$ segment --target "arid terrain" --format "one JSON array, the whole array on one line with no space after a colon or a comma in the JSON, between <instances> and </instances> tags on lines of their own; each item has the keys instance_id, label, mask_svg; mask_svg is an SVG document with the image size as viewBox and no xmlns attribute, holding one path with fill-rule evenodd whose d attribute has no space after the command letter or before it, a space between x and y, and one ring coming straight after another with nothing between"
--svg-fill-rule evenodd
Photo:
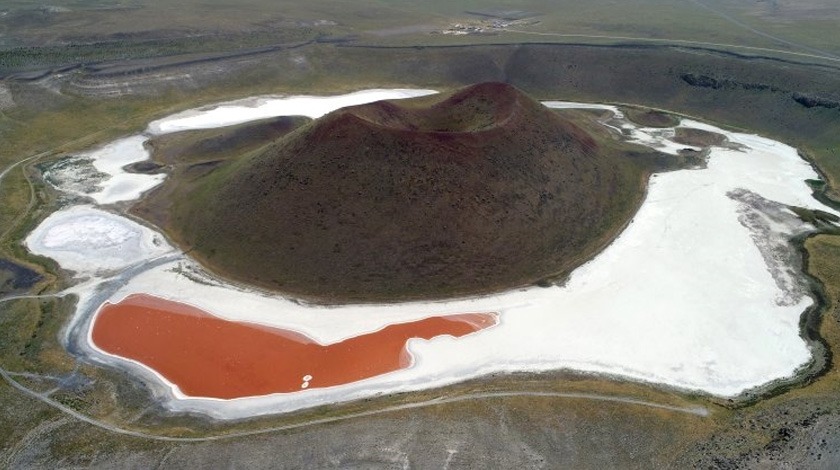
<instances>
[{"instance_id":1,"label":"arid terrain","mask_svg":"<svg viewBox=\"0 0 840 470\"><path fill-rule=\"evenodd\" d=\"M722 128L771 138L795 147L821 176L807 181L817 198L836 210L840 184L840 46L833 31L840 14L832 2L643 1L631 7L595 2L589 7L542 2L496 6L477 1L448 3L359 2L335 6L301 1L283 12L262 1L195 9L191 1L176 7L150 0L117 5L86 0L55 8L18 0L0 7L0 330L0 468L252 466L313 467L837 468L840 463L840 380L834 356L840 345L837 304L840 293L840 237L832 212L798 207L777 210L815 228L793 238L804 285L815 299L797 324L815 360L793 380L775 383L728 398L601 375L571 372L499 373L436 389L390 394L284 414L229 421L166 409L156 390L126 371L90 361L66 333L77 304L74 297L54 295L78 280L55 260L32 254L22 241L54 211L90 199L55 189L47 170L62 161L126 136L145 131L150 122L184 110L257 95L336 94L371 88L425 88L449 92L479 82L504 82L539 100L568 100L616 104L640 125L665 128L682 116L713 123ZM153 198L177 200L178 191L192 191L233 153L259 157L266 141L318 131L318 123L305 118L279 118L225 128L149 137L154 163L135 163L131 171L187 182L183 188L162 186ZM563 115L607 146L617 146L591 122L605 116L598 110L577 110ZM725 146L718 134L692 129L679 131L674 140L687 147ZM132 210L166 228L179 209L145 202ZM88 215L105 219L130 208L117 191L101 195L108 210ZM651 153L626 179L633 182L646 171L671 170L670 163ZM141 239L165 256L165 241ZM103 176L91 171L82 180L95 185ZM520 278L524 284L547 277L545 269L537 276ZM80 270L91 260L73 259Z\"/></svg>"}]
</instances>

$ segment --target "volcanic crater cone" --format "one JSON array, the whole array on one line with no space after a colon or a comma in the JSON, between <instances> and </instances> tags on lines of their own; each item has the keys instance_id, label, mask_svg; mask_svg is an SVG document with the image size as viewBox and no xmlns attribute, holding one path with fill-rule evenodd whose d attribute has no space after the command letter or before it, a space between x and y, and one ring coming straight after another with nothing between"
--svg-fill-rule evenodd
<instances>
[{"instance_id":1,"label":"volcanic crater cone","mask_svg":"<svg viewBox=\"0 0 840 470\"><path fill-rule=\"evenodd\" d=\"M638 172L628 172L621 152L606 148L581 127L555 113L508 84L491 83L470 86L448 95L382 102L340 109L211 174L191 195L186 210L172 220L177 239L212 270L232 279L306 298L331 302L384 301L476 294L532 283L570 270L604 245L610 231L623 224L641 195Z\"/></svg>"}]
</instances>

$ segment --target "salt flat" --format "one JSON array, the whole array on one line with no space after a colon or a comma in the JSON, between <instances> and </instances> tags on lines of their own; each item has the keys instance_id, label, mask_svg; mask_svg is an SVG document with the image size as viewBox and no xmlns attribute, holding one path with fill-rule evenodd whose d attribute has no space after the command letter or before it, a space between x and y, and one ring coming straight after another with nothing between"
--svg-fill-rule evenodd
<instances>
[{"instance_id":1,"label":"salt flat","mask_svg":"<svg viewBox=\"0 0 840 470\"><path fill-rule=\"evenodd\" d=\"M315 119L339 108L389 99L399 99L417 97L438 93L433 90L411 89L372 89L334 96L273 96L257 97L225 103L202 109L185 111L150 123L147 129L148 133L155 135L181 131L229 126L255 120L278 116L305 116Z\"/></svg>"},{"instance_id":2,"label":"salt flat","mask_svg":"<svg viewBox=\"0 0 840 470\"><path fill-rule=\"evenodd\" d=\"M312 306L230 285L211 277L186 256L130 273L107 291L107 299L115 303L133 293L146 293L194 305L223 318L297 330L325 344L383 328L390 323L410 321L442 314L487 311L499 312L499 325L462 338L440 337L429 341L411 340L408 345L416 361L410 368L342 386L234 400L217 400L188 397L146 367L99 351L88 342L89 355L100 362L128 367L146 377L165 397L170 409L198 411L225 419L279 412L389 393L430 388L498 372L568 369L614 375L727 397L795 374L812 359L809 347L799 334L799 317L813 301L802 286L796 252L786 240L813 228L793 217L786 204L831 211L813 199L805 181L819 176L790 146L761 137L731 132L685 119L680 125L722 133L740 149L713 147L705 168L656 174L651 180L645 201L626 230L606 250L573 272L565 286L523 289L480 298L384 305ZM78 261L67 253L88 257L97 250L114 250L137 239L115 229L114 235L82 237L78 250L71 242L50 245L42 235L73 221L74 213L64 213L58 223L49 219L32 233L30 248L69 267ZM232 124L215 108L184 113L152 123L149 132ZM632 128L631 137L635 141L673 151L685 146L668 141L674 130ZM82 289L78 316L89 326L102 290ZM240 107L231 115L238 124L252 108L254 119L267 117L259 102ZM140 242L141 251L130 259L153 258L157 252ZM346 97L323 98L317 102L344 105ZM285 97L286 104L313 97ZM89 340L89 327L76 332ZM300 113L293 105L283 112Z\"/></svg>"},{"instance_id":3,"label":"salt flat","mask_svg":"<svg viewBox=\"0 0 840 470\"><path fill-rule=\"evenodd\" d=\"M74 271L81 276L93 276L120 269L174 251L163 236L144 226L127 218L86 205L79 205L62 209L50 215L33 231L25 238L25 244L32 253L50 257L57 261L62 268Z\"/></svg>"},{"instance_id":4,"label":"salt flat","mask_svg":"<svg viewBox=\"0 0 840 470\"><path fill-rule=\"evenodd\" d=\"M147 191L162 183L165 178L165 174L141 174L127 172L125 167L137 162L148 160L150 156L144 145L149 138L140 134L120 139L78 156L78 165L66 164L46 170L54 174L52 182L58 189L74 194L91 198L98 204L102 205L134 200ZM84 180L91 172L99 175L95 184L84 184ZM93 168L84 168L89 165Z\"/></svg>"}]
</instances>

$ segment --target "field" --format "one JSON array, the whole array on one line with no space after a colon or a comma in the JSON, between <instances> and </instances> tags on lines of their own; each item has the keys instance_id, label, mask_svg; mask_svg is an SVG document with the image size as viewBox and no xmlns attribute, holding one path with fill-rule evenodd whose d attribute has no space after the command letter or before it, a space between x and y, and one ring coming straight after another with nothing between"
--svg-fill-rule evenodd
<instances>
[{"instance_id":1,"label":"field","mask_svg":"<svg viewBox=\"0 0 840 470\"><path fill-rule=\"evenodd\" d=\"M481 80L505 80L540 98L622 103L661 109L763 134L797 146L824 174L830 185L814 187L830 199L840 192L840 94L840 71L832 59L840 47L828 29L835 19L831 2L769 2L762 4L708 0L703 3L751 27L801 46L786 44L735 25L709 10L688 1L647 16L639 13L655 1L625 2L607 15L603 9L557 8L524 33L443 37L418 33L390 36L365 31L464 21L466 10L479 7L481 2L345 2L339 10L316 1L282 13L295 27L255 26L253 18L272 8L265 2L240 3L235 12L221 3L199 19L190 3L138 2L119 12L99 8L108 4L82 1L69 5L86 13L40 12L28 1L7 2L0 29L6 62L0 61L0 90L9 90L15 105L0 108L0 172L21 161L0 179L0 246L6 258L41 271L46 277L32 292L53 293L64 281L52 262L28 255L18 242L25 232L59 202L31 166L140 129L154 118L199 105L262 93L337 92L376 86L409 86L449 89ZM820 375L777 390L762 400L732 403L604 378L564 374L493 377L436 391L395 396L292 415L221 425L196 416L166 416L143 388L120 373L77 362L57 341L72 301L46 298L3 301L0 305L0 365L4 370L31 375L6 375L0 389L0 466L111 465L115 462L137 467L240 463L269 466L282 454L289 466L400 465L540 466L719 467L785 463L797 467L836 466L840 444L840 376L833 360ZM840 348L837 300L840 295L840 236L826 233L804 241L809 271L824 294L822 314L807 317L832 353ZM139 56L162 60L146 41L160 41L181 53L217 55L218 48L248 48L308 39L323 33L336 37L359 34L358 42L318 43L221 60L186 62L179 59L146 71L126 58ZM18 75L85 61L113 60L107 73L94 67L27 80ZM810 57L755 50L750 51L680 43L664 44L671 39L740 44L821 56ZM591 399L587 394L709 410L709 417L613 400ZM653 41L616 45L617 39L543 36L534 33L600 35L639 36ZM191 28L242 38L214 43L186 38ZM512 2L504 10L548 12L547 2ZM346 24L297 26L298 19L327 19L340 13ZM35 59L20 64L8 63L23 47L54 48L33 50ZM97 43L74 56L67 41ZM461 401L412 405L440 397L468 397ZM518 44L524 41L589 42L598 44ZM158 436L212 439L207 441L165 441ZM325 419L330 422L293 428L284 427ZM386 43L407 43L404 48L373 47ZM35 392L12 388L16 382ZM593 444L610 452L591 452ZM685 20L687 10L700 14ZM519 395L486 395L514 391ZM129 31L125 38L108 37Z\"/></svg>"},{"instance_id":2,"label":"field","mask_svg":"<svg viewBox=\"0 0 840 470\"><path fill-rule=\"evenodd\" d=\"M836 63L840 58L840 48L833 39L839 9L828 2L770 2L766 5L728 0L697 0L678 2L663 0L639 0L581 5L571 0L553 1L542 0L497 2L490 6L483 0L409 2L404 0L387 0L286 2L281 9L268 0L249 0L238 2L188 0L174 4L157 0L119 2L82 0L52 8L30 0L8 1L0 19L0 75L82 65L90 68L113 67L115 62L130 61L148 68L150 64L195 61L218 56L247 54L261 50L311 42L339 43L348 42L376 45L442 45L483 43L540 42L572 43L577 42L621 43L632 41L654 44L708 45L743 52L819 58ZM441 34L459 31L466 34Z\"/></svg>"}]
</instances>

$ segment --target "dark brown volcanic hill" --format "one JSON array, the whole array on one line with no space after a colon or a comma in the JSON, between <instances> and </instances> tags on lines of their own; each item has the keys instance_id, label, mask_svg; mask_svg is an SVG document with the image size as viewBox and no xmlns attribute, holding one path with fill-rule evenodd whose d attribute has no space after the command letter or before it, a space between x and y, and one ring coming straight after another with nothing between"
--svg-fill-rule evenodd
<instances>
[{"instance_id":1,"label":"dark brown volcanic hill","mask_svg":"<svg viewBox=\"0 0 840 470\"><path fill-rule=\"evenodd\" d=\"M375 103L338 110L209 176L192 194L173 219L175 236L210 268L230 278L303 297L329 301L377 301L473 294L526 284L570 270L602 246L610 231L624 224L640 196L639 170L630 171L620 152L606 148L580 127L561 117L509 85L492 83L471 86L445 96Z\"/></svg>"}]
</instances>

